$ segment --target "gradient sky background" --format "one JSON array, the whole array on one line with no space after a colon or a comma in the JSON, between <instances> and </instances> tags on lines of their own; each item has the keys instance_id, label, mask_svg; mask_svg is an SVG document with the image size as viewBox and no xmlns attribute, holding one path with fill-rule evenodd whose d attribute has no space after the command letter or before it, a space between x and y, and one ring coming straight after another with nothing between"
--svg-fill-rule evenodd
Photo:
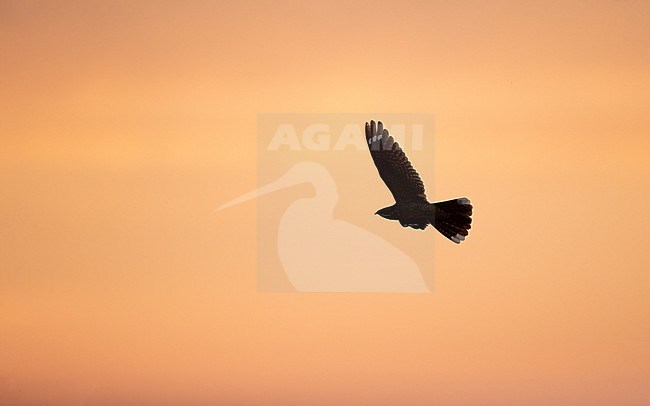
<instances>
[{"instance_id":1,"label":"gradient sky background","mask_svg":"<svg viewBox=\"0 0 650 406\"><path fill-rule=\"evenodd\" d=\"M83 405L170 404L576 405L650 405L650 251L650 159L650 3L641 1L543 2L152 2L53 2L0 0L0 383L0 404ZM213 208L256 187L256 115L260 112L374 112L435 114L436 160L415 166L435 184L434 197L468 195L476 206L474 227L467 242L457 247L428 229L435 252L435 292L431 295L367 294L261 294L256 292L255 202L218 214ZM376 177L368 215L389 202ZM396 224L385 222L398 234L405 231Z\"/></svg>"}]
</instances>

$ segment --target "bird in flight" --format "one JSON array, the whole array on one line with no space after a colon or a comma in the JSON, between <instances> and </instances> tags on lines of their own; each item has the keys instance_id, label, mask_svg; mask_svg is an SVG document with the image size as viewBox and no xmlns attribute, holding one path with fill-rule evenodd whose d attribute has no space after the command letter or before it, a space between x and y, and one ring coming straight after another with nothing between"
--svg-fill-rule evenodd
<instances>
[{"instance_id":1,"label":"bird in flight","mask_svg":"<svg viewBox=\"0 0 650 406\"><path fill-rule=\"evenodd\" d=\"M435 203L429 203L426 197L424 185L420 177L398 144L384 127L381 121L376 124L372 121L365 125L366 140L373 160L381 178L392 194L395 200L395 204L381 209L375 213L386 219L399 221L402 226L423 230L430 224L451 241L458 244L468 236L468 231L471 227L472 206L469 199L464 197Z\"/></svg>"}]
</instances>

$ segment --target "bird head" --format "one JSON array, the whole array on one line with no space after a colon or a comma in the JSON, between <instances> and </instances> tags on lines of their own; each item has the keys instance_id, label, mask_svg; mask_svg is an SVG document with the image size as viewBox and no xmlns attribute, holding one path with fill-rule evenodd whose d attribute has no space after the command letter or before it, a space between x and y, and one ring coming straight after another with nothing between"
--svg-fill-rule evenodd
<instances>
[{"instance_id":1,"label":"bird head","mask_svg":"<svg viewBox=\"0 0 650 406\"><path fill-rule=\"evenodd\" d=\"M394 206L391 206L380 209L375 214L387 219L394 219Z\"/></svg>"}]
</instances>

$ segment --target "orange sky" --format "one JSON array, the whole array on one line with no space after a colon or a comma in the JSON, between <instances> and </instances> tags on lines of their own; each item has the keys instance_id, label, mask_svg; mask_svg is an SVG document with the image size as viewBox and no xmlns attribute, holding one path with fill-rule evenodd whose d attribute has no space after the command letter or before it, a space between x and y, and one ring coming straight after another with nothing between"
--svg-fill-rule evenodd
<instances>
[{"instance_id":1,"label":"orange sky","mask_svg":"<svg viewBox=\"0 0 650 406\"><path fill-rule=\"evenodd\" d=\"M0 3L0 186L0 404L104 405L127 404L245 404L502 405L543 404L638 405L650 403L649 237L650 169L650 4L643 2L354 2L191 2L65 2L14 1ZM435 188L430 197L470 196L475 206L474 226L468 241L457 247L430 229L425 234L435 247L435 289L432 295L258 293L256 289L255 202L215 213L213 208L256 187L256 116L262 112L335 113L376 112L434 114L436 162L418 162L415 166ZM373 179L368 216L389 200L377 177ZM408 231L386 222L397 238Z\"/></svg>"}]
</instances>

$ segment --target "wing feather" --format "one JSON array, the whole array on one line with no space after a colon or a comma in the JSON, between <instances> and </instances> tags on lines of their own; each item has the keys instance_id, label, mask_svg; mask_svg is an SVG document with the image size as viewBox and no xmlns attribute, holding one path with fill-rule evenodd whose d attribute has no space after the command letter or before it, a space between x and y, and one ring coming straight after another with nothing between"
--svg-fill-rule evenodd
<instances>
[{"instance_id":1,"label":"wing feather","mask_svg":"<svg viewBox=\"0 0 650 406\"><path fill-rule=\"evenodd\" d=\"M381 121L376 124L373 120L365 125L366 140L373 160L378 170L380 176L391 192L396 202L427 202L424 185L417 171L415 170L399 145L384 127Z\"/></svg>"}]
</instances>

